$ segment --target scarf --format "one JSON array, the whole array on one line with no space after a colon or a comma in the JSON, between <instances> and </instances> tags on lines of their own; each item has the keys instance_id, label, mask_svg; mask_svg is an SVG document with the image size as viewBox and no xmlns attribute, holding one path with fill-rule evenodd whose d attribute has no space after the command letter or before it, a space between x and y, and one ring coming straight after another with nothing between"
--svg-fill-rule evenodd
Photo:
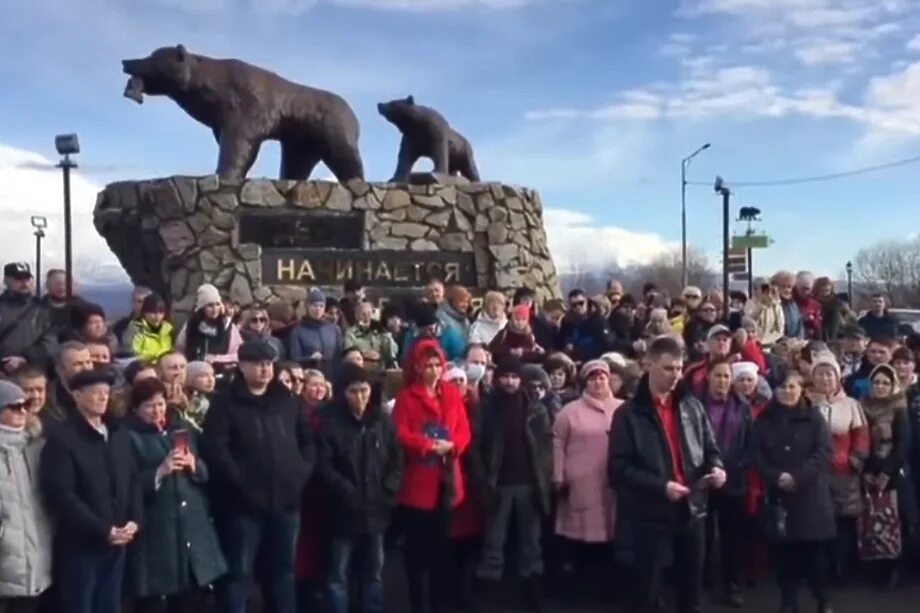
<instances>
[{"instance_id":1,"label":"scarf","mask_svg":"<svg viewBox=\"0 0 920 613\"><path fill-rule=\"evenodd\" d=\"M194 314L187 327L187 346L186 359L191 360L202 360L207 355L222 355L229 352L231 325L222 318L210 319L205 318L203 311L199 311Z\"/></svg>"},{"instance_id":2,"label":"scarf","mask_svg":"<svg viewBox=\"0 0 920 613\"><path fill-rule=\"evenodd\" d=\"M872 456L884 460L890 455L893 449L893 431L895 418L899 411L906 410L904 393L896 393L889 397L880 399L869 397L862 400L862 407L869 425Z\"/></svg>"},{"instance_id":3,"label":"scarf","mask_svg":"<svg viewBox=\"0 0 920 613\"><path fill-rule=\"evenodd\" d=\"M741 413L738 409L738 402L732 393L723 401L717 401L711 397L707 390L704 399L704 405L711 422L719 448L724 452L728 452L734 449L742 422Z\"/></svg>"}]
</instances>

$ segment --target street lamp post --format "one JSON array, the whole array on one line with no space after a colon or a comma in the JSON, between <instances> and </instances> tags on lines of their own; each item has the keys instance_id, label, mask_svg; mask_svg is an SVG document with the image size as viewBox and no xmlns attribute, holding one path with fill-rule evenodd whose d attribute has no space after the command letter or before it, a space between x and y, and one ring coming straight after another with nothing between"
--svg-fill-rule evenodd
<instances>
[{"instance_id":1,"label":"street lamp post","mask_svg":"<svg viewBox=\"0 0 920 613\"><path fill-rule=\"evenodd\" d=\"M853 265L851 261L848 261L845 266L847 277L847 286L848 298L851 306L854 304L854 300L852 283Z\"/></svg>"},{"instance_id":2,"label":"street lamp post","mask_svg":"<svg viewBox=\"0 0 920 613\"><path fill-rule=\"evenodd\" d=\"M70 170L77 168L77 164L69 157L80 152L79 142L76 134L64 134L55 137L55 146L58 154L63 156L57 167L62 169L63 175L64 205L64 230L66 285L66 296L68 300L72 297L73 264L72 259L72 230L71 205Z\"/></svg>"},{"instance_id":3,"label":"street lamp post","mask_svg":"<svg viewBox=\"0 0 920 613\"><path fill-rule=\"evenodd\" d=\"M31 224L35 230L34 235L36 239L35 266L36 295L41 298L41 283L42 273L41 262L42 250L41 252L42 241L45 237L44 231L47 227L47 219L42 216L31 216Z\"/></svg>"},{"instance_id":4,"label":"street lamp post","mask_svg":"<svg viewBox=\"0 0 920 613\"><path fill-rule=\"evenodd\" d=\"M682 284L684 288L689 284L688 275L687 236L686 195L687 182L686 173L691 161L699 154L710 147L711 143L706 143L681 161L681 252L682 274Z\"/></svg>"},{"instance_id":5,"label":"street lamp post","mask_svg":"<svg viewBox=\"0 0 920 613\"><path fill-rule=\"evenodd\" d=\"M730 199L731 193L729 188L725 186L722 178L717 176L715 181L714 188L715 192L721 195L723 203L723 265L722 269L723 285L722 289L723 293L723 316L727 322L729 315L729 231Z\"/></svg>"}]
</instances>

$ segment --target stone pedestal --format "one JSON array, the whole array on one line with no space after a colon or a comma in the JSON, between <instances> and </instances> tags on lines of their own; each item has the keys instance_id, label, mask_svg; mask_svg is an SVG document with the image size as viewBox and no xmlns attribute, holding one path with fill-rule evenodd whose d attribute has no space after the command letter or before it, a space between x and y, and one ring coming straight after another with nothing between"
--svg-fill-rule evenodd
<instances>
[{"instance_id":1,"label":"stone pedestal","mask_svg":"<svg viewBox=\"0 0 920 613\"><path fill-rule=\"evenodd\" d=\"M415 175L409 184L369 183L355 179L344 185L333 182L254 180L233 184L221 181L217 176L167 178L109 184L99 195L94 213L95 225L134 282L150 286L169 300L176 315L183 316L193 308L196 287L209 281L243 305L304 298L310 285L340 291L345 278L358 278L366 287L386 293L409 291L424 285L429 277L440 276L477 288L510 291L522 286L533 288L541 299L559 296L558 277L547 246L540 197L534 190L495 183L469 183L461 179L427 174Z\"/></svg>"}]
</instances>

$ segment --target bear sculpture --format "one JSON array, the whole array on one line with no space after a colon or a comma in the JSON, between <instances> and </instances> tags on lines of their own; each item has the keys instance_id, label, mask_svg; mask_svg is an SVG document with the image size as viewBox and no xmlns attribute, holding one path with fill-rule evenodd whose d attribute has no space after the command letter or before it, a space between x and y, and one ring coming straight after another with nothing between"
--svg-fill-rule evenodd
<instances>
[{"instance_id":1,"label":"bear sculpture","mask_svg":"<svg viewBox=\"0 0 920 613\"><path fill-rule=\"evenodd\" d=\"M434 109L416 104L412 95L406 98L378 104L379 113L398 128L402 134L397 167L391 182L408 182L410 174L415 163L420 157L428 157L433 161L435 173L454 175L458 174L473 182L478 182L480 178L474 159L472 147L467 139L451 128L446 119Z\"/></svg>"},{"instance_id":2,"label":"bear sculpture","mask_svg":"<svg viewBox=\"0 0 920 613\"><path fill-rule=\"evenodd\" d=\"M190 53L181 45L159 48L146 58L123 60L123 71L130 76L123 95L141 104L144 94L168 96L192 117L212 129L219 146L217 173L221 178L232 181L242 181L254 163L261 145L266 140L276 140L281 142L280 179L307 180L318 163L322 161L341 183L365 175L358 147L359 125L356 116L345 100L336 94L291 82L270 71L233 59L217 59Z\"/></svg>"}]
</instances>

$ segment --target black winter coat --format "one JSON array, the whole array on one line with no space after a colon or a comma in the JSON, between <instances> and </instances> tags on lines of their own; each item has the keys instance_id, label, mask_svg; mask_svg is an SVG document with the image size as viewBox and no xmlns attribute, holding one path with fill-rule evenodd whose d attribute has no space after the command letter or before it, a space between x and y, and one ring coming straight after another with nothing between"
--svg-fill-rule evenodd
<instances>
[{"instance_id":1,"label":"black winter coat","mask_svg":"<svg viewBox=\"0 0 920 613\"><path fill-rule=\"evenodd\" d=\"M787 512L787 538L791 541L822 541L834 538L836 532L834 507L828 478L833 448L828 425L818 409L803 404L795 408L786 407L774 399L754 424L752 441L754 465L764 482L769 496L778 495ZM791 492L782 492L777 486L781 473L789 473L795 481L795 489Z\"/></svg>"},{"instance_id":2,"label":"black winter coat","mask_svg":"<svg viewBox=\"0 0 920 613\"><path fill-rule=\"evenodd\" d=\"M675 479L671 454L664 429L653 402L647 374L640 381L635 397L615 413L610 435L609 477L618 496L618 508L633 522L639 525L669 529L675 526L681 514L679 505L668 501L666 494L667 483ZM681 456L684 474L692 491L688 499L691 519L705 516L708 504L708 490L695 485L714 468L724 466L715 442L710 422L703 406L685 387L680 386L673 393L673 401L679 414Z\"/></svg>"},{"instance_id":3,"label":"black winter coat","mask_svg":"<svg viewBox=\"0 0 920 613\"><path fill-rule=\"evenodd\" d=\"M128 567L128 586L130 595L137 598L187 593L199 587L210 585L228 570L215 529L204 485L208 479L207 465L198 455L197 432L191 424L180 419L171 422L167 431L161 433L155 426L142 422L132 414L125 421L137 461L144 498L145 525L129 548ZM162 480L159 489L155 487L157 469L171 452L173 446L170 434L179 428L189 432L189 449L196 458L195 474L173 473Z\"/></svg>"},{"instance_id":4,"label":"black winter coat","mask_svg":"<svg viewBox=\"0 0 920 613\"><path fill-rule=\"evenodd\" d=\"M39 368L50 367L52 359L57 352L57 343L56 334L47 311L35 296L18 294L7 291L0 295L0 358L19 356L25 358L30 364Z\"/></svg>"},{"instance_id":5,"label":"black winter coat","mask_svg":"<svg viewBox=\"0 0 920 613\"><path fill-rule=\"evenodd\" d=\"M227 509L256 515L295 511L299 508L302 489L312 475L315 462L315 451L312 430L298 399L278 382L272 382L263 396L255 396L248 390L243 376L239 373L229 386L216 396L205 418L201 443L203 456L209 467L215 494L221 497Z\"/></svg>"},{"instance_id":6,"label":"black winter coat","mask_svg":"<svg viewBox=\"0 0 920 613\"><path fill-rule=\"evenodd\" d=\"M546 316L542 313L538 313L532 318L531 325L532 331L534 335L536 343L544 349L547 355L551 354L558 351L562 351L564 347L561 326L555 326L547 321Z\"/></svg>"},{"instance_id":7,"label":"black winter coat","mask_svg":"<svg viewBox=\"0 0 920 613\"><path fill-rule=\"evenodd\" d=\"M548 515L550 511L551 482L553 461L552 448L552 424L548 409L543 402L533 400L521 389L518 393L525 395L525 400L528 404L525 435L533 476L531 483L536 489L537 499L535 503L542 512ZM502 415L503 408L499 395L493 392L487 396L481 405L481 417L482 421L481 438L482 468L487 498L494 499L493 495L497 488L505 450L505 421Z\"/></svg>"},{"instance_id":8,"label":"black winter coat","mask_svg":"<svg viewBox=\"0 0 920 613\"><path fill-rule=\"evenodd\" d=\"M323 423L317 434L319 475L329 492L329 526L333 536L348 537L383 534L386 530L401 483L402 471L402 453L390 416L375 406L371 406L361 418L356 417L342 398L323 408Z\"/></svg>"},{"instance_id":9,"label":"black winter coat","mask_svg":"<svg viewBox=\"0 0 920 613\"><path fill-rule=\"evenodd\" d=\"M108 539L111 529L134 521L143 531L141 485L129 433L107 421L108 431L107 439L78 413L73 413L68 419L50 432L42 454L41 470L41 486L49 508L56 517L58 552L101 553L111 549Z\"/></svg>"}]
</instances>

